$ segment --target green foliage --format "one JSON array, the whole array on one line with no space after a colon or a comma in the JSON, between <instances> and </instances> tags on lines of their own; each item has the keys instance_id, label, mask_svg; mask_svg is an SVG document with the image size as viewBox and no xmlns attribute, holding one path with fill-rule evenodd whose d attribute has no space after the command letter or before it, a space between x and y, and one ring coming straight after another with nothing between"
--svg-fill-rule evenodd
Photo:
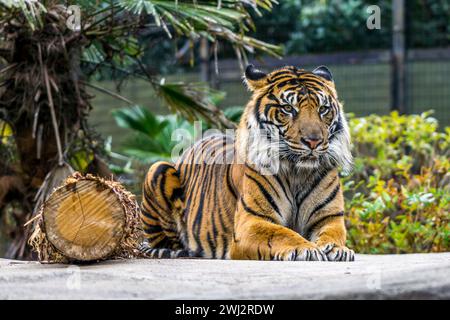
<instances>
[{"instance_id":1,"label":"green foliage","mask_svg":"<svg viewBox=\"0 0 450 320\"><path fill-rule=\"evenodd\" d=\"M411 47L444 47L449 45L450 39L450 1L417 0L413 1L409 1L406 1L409 27L407 30L407 45Z\"/></svg>"},{"instance_id":2,"label":"green foliage","mask_svg":"<svg viewBox=\"0 0 450 320\"><path fill-rule=\"evenodd\" d=\"M130 129L131 133L124 143L121 150L123 154L136 160L144 164L150 164L159 160L171 160L171 154L173 149L178 142L172 138L173 132L178 129L186 130L193 135L193 125L179 116L173 115L161 116L157 116L151 113L147 108L136 106L131 108L125 108L113 111L113 115L118 125L123 128Z\"/></svg>"},{"instance_id":3,"label":"green foliage","mask_svg":"<svg viewBox=\"0 0 450 320\"><path fill-rule=\"evenodd\" d=\"M172 161L172 150L180 143L191 143L194 141L178 141L179 137L173 134L178 130L184 130L194 139L199 132L195 132L195 126L184 118L176 115L155 115L147 108L139 106L135 106L130 108L124 108L113 111L113 115L118 126L130 130L130 134L120 149L124 156L135 160L142 164L147 165L159 160L163 160ZM243 107L231 107L224 110L224 114L228 121L236 123L239 119L243 111ZM212 127L206 122L202 122L201 129L206 130ZM115 154L112 157L121 160L127 159ZM217 96L211 99L217 103L220 97Z\"/></svg>"},{"instance_id":4,"label":"green foliage","mask_svg":"<svg viewBox=\"0 0 450 320\"><path fill-rule=\"evenodd\" d=\"M222 41L229 44L237 51L239 57L245 58L247 53L252 53L256 50L272 55L281 56L281 47L263 42L246 34L255 27L249 11L254 11L260 16L259 9L270 11L274 0L263 0L253 1L253 6L247 6L247 1L237 0L214 1L168 0L129 0L97 1L87 0L76 3L81 7L82 21L88 21L89 25L82 27L83 31L91 40L89 49L91 52L84 56L87 62L97 64L104 62L120 65L132 62L126 58L141 57L142 52L149 49L155 54L153 59L145 60L155 68L160 67L153 61L160 61L157 55L162 53L158 48L162 42L164 47L168 48L168 41L177 44L177 40L184 39L189 41L192 50L200 38L205 38L210 42L217 44ZM139 32L129 33L138 29L147 29L147 32ZM135 39L131 35L136 35L140 40ZM119 62L113 60L124 60Z\"/></svg>"},{"instance_id":5,"label":"green foliage","mask_svg":"<svg viewBox=\"0 0 450 320\"><path fill-rule=\"evenodd\" d=\"M224 110L224 114L227 118L236 123L240 123L239 122L244 110L244 108L240 106L232 106L234 107L229 107Z\"/></svg>"},{"instance_id":6,"label":"green foliage","mask_svg":"<svg viewBox=\"0 0 450 320\"><path fill-rule=\"evenodd\" d=\"M255 24L257 28L256 37L267 42L278 43L285 46L287 54L294 54L316 52L322 53L327 52L345 51L389 48L391 44L392 26L392 0L386 0L375 1L369 0L353 0L343 1L325 0L321 1L313 0L284 0L274 7L270 15L255 19ZM406 36L407 46L415 48L422 47L429 47L448 46L450 39L450 3L446 1L418 0L405 1L407 21ZM381 30L370 30L366 28L366 22L369 15L366 8L371 5L378 5L381 10Z\"/></svg>"},{"instance_id":7,"label":"green foliage","mask_svg":"<svg viewBox=\"0 0 450 320\"><path fill-rule=\"evenodd\" d=\"M351 0L346 2L328 1L315 1L305 2L301 9L297 18L295 31L291 33L290 39L286 46L287 51L292 53L301 52L331 52L337 50L344 50L342 51L382 48L388 47L390 43L390 3L383 1L376 3L381 7L382 13L382 29L369 31L366 26L366 21L369 15L366 11L368 5L373 4L360 0Z\"/></svg>"},{"instance_id":8,"label":"green foliage","mask_svg":"<svg viewBox=\"0 0 450 320\"><path fill-rule=\"evenodd\" d=\"M0 119L0 153L3 159L5 167L7 167L17 161L17 150L16 145L14 139L13 130L11 126L6 122Z\"/></svg>"},{"instance_id":9,"label":"green foliage","mask_svg":"<svg viewBox=\"0 0 450 320\"><path fill-rule=\"evenodd\" d=\"M27 22L32 32L38 28L42 27L42 21L41 14L46 12L45 6L38 1L22 0L0 0L0 22L3 18L8 17L8 11L16 16L22 14Z\"/></svg>"},{"instance_id":10,"label":"green foliage","mask_svg":"<svg viewBox=\"0 0 450 320\"><path fill-rule=\"evenodd\" d=\"M280 56L282 48L262 41L247 35L254 27L250 12L260 15L260 10L271 11L273 0L255 0L250 7L247 1L239 0L210 1L172 0L119 0L98 2L86 0L79 3L82 14L81 21L84 21L81 30L89 41L83 51L83 65L89 75L101 80L104 76L120 79L133 75L146 79L161 100L172 112L176 112L189 120L199 118L220 128L230 128L234 126L210 100L218 93L201 84L167 83L154 72L163 69L174 62L167 54L173 55L175 46L188 44L191 55L190 63L194 63L194 51L203 37L217 49L220 42L230 45L239 59L246 62L247 54L259 52L276 56ZM96 87L90 86L105 93L106 91Z\"/></svg>"},{"instance_id":11,"label":"green foliage","mask_svg":"<svg viewBox=\"0 0 450 320\"><path fill-rule=\"evenodd\" d=\"M445 132L439 132L437 121L427 113L419 115L401 116L394 112L387 116L372 115L364 118L350 118L350 126L354 147L355 165L353 174L343 179L346 201L346 208L348 235L348 245L360 253L391 253L436 252L450 250L450 127L445 128Z\"/></svg>"}]
</instances>

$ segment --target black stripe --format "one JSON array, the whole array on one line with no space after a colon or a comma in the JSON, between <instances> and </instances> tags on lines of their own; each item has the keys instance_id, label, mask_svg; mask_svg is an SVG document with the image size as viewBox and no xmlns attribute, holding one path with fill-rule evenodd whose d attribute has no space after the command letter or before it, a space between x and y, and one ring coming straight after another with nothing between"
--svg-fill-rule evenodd
<instances>
[{"instance_id":1,"label":"black stripe","mask_svg":"<svg viewBox=\"0 0 450 320\"><path fill-rule=\"evenodd\" d=\"M264 114L267 120L268 118L269 120L269 111L273 108L279 108L279 106L275 104L267 104L266 106L265 104L264 110Z\"/></svg>"},{"instance_id":2,"label":"black stripe","mask_svg":"<svg viewBox=\"0 0 450 320\"><path fill-rule=\"evenodd\" d=\"M182 185L184 188L186 183L188 183L191 179L193 169L194 171L195 165L195 151L194 153L192 149L190 151L186 151L187 153L189 152L190 154L188 161L185 163L184 164L184 172ZM181 171L181 167L179 170Z\"/></svg>"},{"instance_id":3,"label":"black stripe","mask_svg":"<svg viewBox=\"0 0 450 320\"><path fill-rule=\"evenodd\" d=\"M221 258L224 259L225 259L228 249L228 239L224 236L222 236L223 249L223 253Z\"/></svg>"},{"instance_id":4,"label":"black stripe","mask_svg":"<svg viewBox=\"0 0 450 320\"><path fill-rule=\"evenodd\" d=\"M324 172L320 172L315 178L313 182L307 187L309 187L306 192L302 194L298 193L296 197L296 201L299 208L304 201L314 190L326 175L328 174L329 170L325 170ZM301 196L300 198L298 197Z\"/></svg>"},{"instance_id":5,"label":"black stripe","mask_svg":"<svg viewBox=\"0 0 450 320\"><path fill-rule=\"evenodd\" d=\"M296 84L294 85L282 88L283 91L290 91L298 95L298 92L297 92L300 87L299 84Z\"/></svg>"},{"instance_id":6,"label":"black stripe","mask_svg":"<svg viewBox=\"0 0 450 320\"><path fill-rule=\"evenodd\" d=\"M307 191L302 194L298 193L295 197L296 205L297 203L297 212L295 212L295 215L294 222L297 222L300 209L303 203L308 197L315 189L320 183L324 177L328 174L329 170L326 170L326 171L318 173L313 182L308 187Z\"/></svg>"},{"instance_id":7,"label":"black stripe","mask_svg":"<svg viewBox=\"0 0 450 320\"><path fill-rule=\"evenodd\" d=\"M148 209L143 207L146 206L150 208L156 216L157 217L153 216L154 220L155 219L159 218L159 216L158 212L161 211L156 208L154 203L153 203L152 199L150 199L148 194L145 194L144 197L144 202L143 200L141 208L142 206L143 211L147 211L145 210Z\"/></svg>"},{"instance_id":8,"label":"black stripe","mask_svg":"<svg viewBox=\"0 0 450 320\"><path fill-rule=\"evenodd\" d=\"M226 209L225 209L225 213L219 210L218 215L219 226L222 234L225 234L229 232L229 230L225 222L225 220L227 216ZM215 203L217 203L220 210L221 208L226 208L230 205L230 201L229 201L224 198L227 198L222 196L224 195L215 192L214 197ZM233 202L236 206L236 202L233 201L232 204ZM233 211L236 210L234 206ZM236 199L237 201L237 196Z\"/></svg>"},{"instance_id":9,"label":"black stripe","mask_svg":"<svg viewBox=\"0 0 450 320\"><path fill-rule=\"evenodd\" d=\"M277 78L272 81L268 82L273 86L276 86L277 83L284 82L295 79L297 79L296 77L291 75L292 76L287 75L285 76L281 76Z\"/></svg>"},{"instance_id":10,"label":"black stripe","mask_svg":"<svg viewBox=\"0 0 450 320\"><path fill-rule=\"evenodd\" d=\"M159 187L160 190L159 190L163 197L164 201L166 205L169 210L172 209L172 204L169 200L167 196L165 191L167 175L169 173L165 172L162 176L161 181Z\"/></svg>"},{"instance_id":11,"label":"black stripe","mask_svg":"<svg viewBox=\"0 0 450 320\"><path fill-rule=\"evenodd\" d=\"M154 204L154 202L145 195L145 199L146 201L144 202L142 207L145 207L143 206L148 205L153 211L156 216L155 218L153 215L153 219L156 220L156 219L165 223L169 223L168 222L164 214L160 214L160 212L166 212L165 208L162 208L157 200ZM155 203L161 208L160 209L159 211L155 206ZM145 208L141 208L144 209L142 212L143 212L145 216L145 212ZM151 217L146 216L147 217L151 219ZM150 211L149 214L151 214Z\"/></svg>"},{"instance_id":12,"label":"black stripe","mask_svg":"<svg viewBox=\"0 0 450 320\"><path fill-rule=\"evenodd\" d=\"M173 167L167 164L161 163L159 163L154 173L151 181L152 186L155 186L160 175L164 175L164 174L168 169L173 168Z\"/></svg>"},{"instance_id":13,"label":"black stripe","mask_svg":"<svg viewBox=\"0 0 450 320\"><path fill-rule=\"evenodd\" d=\"M211 250L212 258L212 259L216 259L216 255L214 242L213 241L209 232L207 232L207 242Z\"/></svg>"},{"instance_id":14,"label":"black stripe","mask_svg":"<svg viewBox=\"0 0 450 320\"><path fill-rule=\"evenodd\" d=\"M241 203L245 211L248 213L259 217L271 221L269 222L275 223L275 221L272 217L261 214L255 211L248 207L243 199L241 199Z\"/></svg>"},{"instance_id":15,"label":"black stripe","mask_svg":"<svg viewBox=\"0 0 450 320\"><path fill-rule=\"evenodd\" d=\"M323 208L327 205L333 200L334 200L340 188L340 184L338 184L334 189L330 195L321 203L314 208L309 217L307 223L309 222L311 218L315 213Z\"/></svg>"},{"instance_id":16,"label":"black stripe","mask_svg":"<svg viewBox=\"0 0 450 320\"><path fill-rule=\"evenodd\" d=\"M292 73L292 71L283 70L275 73L271 75L270 79L268 79L269 84L270 83L273 83L277 81L281 78L287 77L288 76L292 78L296 76Z\"/></svg>"},{"instance_id":17,"label":"black stripe","mask_svg":"<svg viewBox=\"0 0 450 320\"><path fill-rule=\"evenodd\" d=\"M261 249L260 251L260 246L258 246L257 253L258 260L263 260L262 258Z\"/></svg>"},{"instance_id":18,"label":"black stripe","mask_svg":"<svg viewBox=\"0 0 450 320\"><path fill-rule=\"evenodd\" d=\"M312 78L305 75L302 79L304 83L310 87L312 87L312 89L316 89L325 87L325 84L322 82L318 80Z\"/></svg>"},{"instance_id":19,"label":"black stripe","mask_svg":"<svg viewBox=\"0 0 450 320\"><path fill-rule=\"evenodd\" d=\"M154 239L157 238L161 238L161 236L165 236L164 235L162 231L158 233L146 233L145 236L146 240L148 240L148 241L153 243Z\"/></svg>"},{"instance_id":20,"label":"black stripe","mask_svg":"<svg viewBox=\"0 0 450 320\"><path fill-rule=\"evenodd\" d=\"M199 204L196 213L193 225L194 230L195 234L195 239L196 237L197 241L200 241L199 236L200 238L200 228L202 221L203 210L204 202L205 197L202 195L200 195Z\"/></svg>"},{"instance_id":21,"label":"black stripe","mask_svg":"<svg viewBox=\"0 0 450 320\"><path fill-rule=\"evenodd\" d=\"M330 134L329 142L331 142L338 136L334 133L337 132L341 132L339 131L343 130L343 126L342 119L340 113L338 113L338 119L334 128L334 129Z\"/></svg>"},{"instance_id":22,"label":"black stripe","mask_svg":"<svg viewBox=\"0 0 450 320\"><path fill-rule=\"evenodd\" d=\"M227 165L226 172L226 184L228 189L231 193L235 199L237 199L237 195L236 191L232 182L232 176L231 165Z\"/></svg>"},{"instance_id":23,"label":"black stripe","mask_svg":"<svg viewBox=\"0 0 450 320\"><path fill-rule=\"evenodd\" d=\"M299 86L301 82L302 81L297 78L294 78L280 82L275 85L276 88L281 88L287 85L298 86Z\"/></svg>"},{"instance_id":24,"label":"black stripe","mask_svg":"<svg viewBox=\"0 0 450 320\"><path fill-rule=\"evenodd\" d=\"M260 123L260 116L259 109L263 96L259 96L261 97L258 97L255 103L255 107L254 112L256 120L259 125L260 129L263 129L262 125Z\"/></svg>"},{"instance_id":25,"label":"black stripe","mask_svg":"<svg viewBox=\"0 0 450 320\"><path fill-rule=\"evenodd\" d=\"M280 103L279 102L276 96L270 91L269 90L269 94L267 96L268 99L272 101L275 101L276 103Z\"/></svg>"},{"instance_id":26,"label":"black stripe","mask_svg":"<svg viewBox=\"0 0 450 320\"><path fill-rule=\"evenodd\" d=\"M196 240L197 244L203 251L203 247L201 245L200 230L202 223L205 194L209 194L210 185L212 179L210 178L212 175L210 171L212 171L213 165L212 165L202 167L203 172L202 173L202 183L200 189L197 193L200 196L198 209L196 213L195 219L193 224L194 232L194 237Z\"/></svg>"},{"instance_id":27,"label":"black stripe","mask_svg":"<svg viewBox=\"0 0 450 320\"><path fill-rule=\"evenodd\" d=\"M278 196L276 197L280 197L280 196L277 189L276 189L268 178L260 174L258 171L247 164L245 164L245 167L256 174L261 178L267 183L268 183L271 188L275 193Z\"/></svg>"},{"instance_id":28,"label":"black stripe","mask_svg":"<svg viewBox=\"0 0 450 320\"><path fill-rule=\"evenodd\" d=\"M315 229L319 225L325 221L330 218L336 217L340 217L344 216L344 212L342 211L339 212L335 214L325 216L319 219L318 221L314 222L314 224L308 228L308 237L306 238L309 238L311 234Z\"/></svg>"},{"instance_id":29,"label":"black stripe","mask_svg":"<svg viewBox=\"0 0 450 320\"><path fill-rule=\"evenodd\" d=\"M246 173L245 172L245 176L249 178L250 180L254 181L263 195L267 200L274 210L280 217L281 215L281 214L278 207L273 198L270 194L258 180L257 182L257 180Z\"/></svg>"},{"instance_id":30,"label":"black stripe","mask_svg":"<svg viewBox=\"0 0 450 320\"><path fill-rule=\"evenodd\" d=\"M154 199L149 197L154 193L156 189L154 188L148 193L144 193L143 196L145 200L145 203L159 216L161 216L157 213L161 212L165 212L167 208L163 208L161 205L161 203L157 201L153 201ZM157 208L158 206L159 210Z\"/></svg>"},{"instance_id":31,"label":"black stripe","mask_svg":"<svg viewBox=\"0 0 450 320\"><path fill-rule=\"evenodd\" d=\"M162 225L156 224L158 225L154 225L147 223L143 220L140 220L143 222L145 231L148 233L151 233L162 232L163 230L161 226Z\"/></svg>"},{"instance_id":32,"label":"black stripe","mask_svg":"<svg viewBox=\"0 0 450 320\"><path fill-rule=\"evenodd\" d=\"M178 187L174 189L173 190L172 194L170 198L171 202L175 201L177 199L183 199L183 189Z\"/></svg>"},{"instance_id":33,"label":"black stripe","mask_svg":"<svg viewBox=\"0 0 450 320\"><path fill-rule=\"evenodd\" d=\"M323 190L325 191L329 189L334 183L338 178L338 177L336 174Z\"/></svg>"},{"instance_id":34,"label":"black stripe","mask_svg":"<svg viewBox=\"0 0 450 320\"><path fill-rule=\"evenodd\" d=\"M159 221L158 217L153 216L153 215L142 207L141 210L141 214L150 220L157 221Z\"/></svg>"},{"instance_id":35,"label":"black stripe","mask_svg":"<svg viewBox=\"0 0 450 320\"><path fill-rule=\"evenodd\" d=\"M212 238L210 242L211 250L213 253L213 258L216 258L216 253L217 241L217 235L216 216L221 214L220 210L220 206L216 205L217 203L216 199L218 192L216 192L218 181L219 183L218 179L211 178L216 182L212 186L212 190L210 191L213 196L209 198L213 201L212 205L210 200L209 203L209 207L217 207L217 211L215 211L211 212L211 220L210 218L211 226ZM210 234L209 229L208 231L208 237Z\"/></svg>"}]
</instances>

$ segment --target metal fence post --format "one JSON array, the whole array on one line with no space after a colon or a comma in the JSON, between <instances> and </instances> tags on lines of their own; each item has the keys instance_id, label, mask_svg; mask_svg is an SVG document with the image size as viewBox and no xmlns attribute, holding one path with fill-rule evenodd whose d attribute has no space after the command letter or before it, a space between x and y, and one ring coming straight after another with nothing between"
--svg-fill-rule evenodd
<instances>
[{"instance_id":1,"label":"metal fence post","mask_svg":"<svg viewBox=\"0 0 450 320\"><path fill-rule=\"evenodd\" d=\"M406 86L405 82L406 78L405 59L406 54L405 47L405 0L393 0L392 4L393 26L392 54L391 61L391 110L397 110L401 113L407 113L406 98Z\"/></svg>"},{"instance_id":2,"label":"metal fence post","mask_svg":"<svg viewBox=\"0 0 450 320\"><path fill-rule=\"evenodd\" d=\"M200 78L202 82L209 83L211 78L210 75L211 74L210 69L210 54L209 52L210 48L209 44L208 39L204 38L200 38L200 48L199 52L200 58Z\"/></svg>"}]
</instances>

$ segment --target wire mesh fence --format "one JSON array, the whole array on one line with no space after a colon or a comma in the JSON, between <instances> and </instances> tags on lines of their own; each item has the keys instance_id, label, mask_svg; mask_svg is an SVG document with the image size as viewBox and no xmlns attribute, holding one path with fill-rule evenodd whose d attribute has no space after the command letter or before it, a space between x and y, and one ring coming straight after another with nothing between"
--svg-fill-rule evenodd
<instances>
[{"instance_id":1,"label":"wire mesh fence","mask_svg":"<svg viewBox=\"0 0 450 320\"><path fill-rule=\"evenodd\" d=\"M363 116L371 114L385 114L396 108L392 101L392 73L391 56L389 51L375 51L318 55L308 55L293 57L287 57L281 60L269 59L253 62L258 66L268 71L284 65L293 65L308 70L312 70L319 65L327 65L333 73L339 96L344 103L345 110L358 116ZM420 113L430 110L434 110L434 117L441 123L441 128L450 125L450 53L450 48L445 49L430 49L412 50L407 53L405 88L406 92L406 113ZM244 105L248 99L248 94L241 83L241 73L237 61L222 61L220 65L219 83L220 89L227 92L227 97L222 104L226 106L235 105Z\"/></svg>"},{"instance_id":2,"label":"wire mesh fence","mask_svg":"<svg viewBox=\"0 0 450 320\"><path fill-rule=\"evenodd\" d=\"M429 50L421 51L418 58L413 56L407 61L406 78L407 89L406 96L406 100L409 113L418 113L431 109L435 111L434 117L438 119L442 127L450 125L450 49L445 50L435 50L434 52Z\"/></svg>"},{"instance_id":3,"label":"wire mesh fence","mask_svg":"<svg viewBox=\"0 0 450 320\"><path fill-rule=\"evenodd\" d=\"M269 71L285 65L293 65L307 70L311 70L320 65L327 65L333 72L340 100L343 101L345 111L360 116L372 114L388 114L392 108L392 74L391 55L389 50L378 50L380 51L353 52L330 54L293 56L280 59L268 58L252 62L263 70ZM434 110L434 117L439 121L441 130L450 123L450 48L443 49L430 49L410 50L407 55L405 84L406 92L406 113L420 113L430 110ZM245 106L250 96L242 81L242 73L237 60L220 60L219 65L219 75L213 76L210 82L226 93L226 98L220 103L222 108L234 106ZM123 107L124 103L110 96L95 92L96 97L93 102L94 108L91 120L104 136L112 135L114 139L114 144L119 143L126 132L116 126L110 113L112 109ZM148 107L155 113L163 114L168 112L146 81L132 79L122 87L121 94L137 104ZM199 72L174 74L167 77L167 81L200 81L201 77ZM112 81L100 84L114 91L114 86Z\"/></svg>"}]
</instances>

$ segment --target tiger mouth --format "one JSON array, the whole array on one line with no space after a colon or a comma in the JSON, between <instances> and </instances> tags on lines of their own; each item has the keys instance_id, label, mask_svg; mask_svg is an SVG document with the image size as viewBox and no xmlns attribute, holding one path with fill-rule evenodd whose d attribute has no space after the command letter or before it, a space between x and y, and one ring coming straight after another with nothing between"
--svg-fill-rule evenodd
<instances>
[{"instance_id":1,"label":"tiger mouth","mask_svg":"<svg viewBox=\"0 0 450 320\"><path fill-rule=\"evenodd\" d=\"M321 156L321 154L313 153L314 152L304 153L294 153L294 152L287 155L282 156L282 158L284 158L292 162L316 162L320 160Z\"/></svg>"},{"instance_id":2,"label":"tiger mouth","mask_svg":"<svg viewBox=\"0 0 450 320\"><path fill-rule=\"evenodd\" d=\"M312 166L314 167L319 164L321 160L321 156L319 155L310 153L310 154L305 155L301 155L297 154L294 156L288 157L287 160L292 163L302 166L308 166L308 167Z\"/></svg>"},{"instance_id":3,"label":"tiger mouth","mask_svg":"<svg viewBox=\"0 0 450 320\"><path fill-rule=\"evenodd\" d=\"M319 160L320 156L320 155L311 151L307 154L305 155L301 155L299 160L309 162L314 161L314 162Z\"/></svg>"},{"instance_id":4,"label":"tiger mouth","mask_svg":"<svg viewBox=\"0 0 450 320\"><path fill-rule=\"evenodd\" d=\"M319 156L317 155L310 154L299 158L300 162L304 162L308 163L315 162L319 161Z\"/></svg>"}]
</instances>

